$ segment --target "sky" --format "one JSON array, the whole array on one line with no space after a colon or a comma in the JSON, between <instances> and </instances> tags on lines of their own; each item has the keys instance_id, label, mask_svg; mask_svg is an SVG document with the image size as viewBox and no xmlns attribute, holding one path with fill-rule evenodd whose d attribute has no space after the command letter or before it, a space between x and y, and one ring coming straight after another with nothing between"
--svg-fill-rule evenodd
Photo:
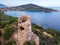
<instances>
[{"instance_id":1,"label":"sky","mask_svg":"<svg viewBox=\"0 0 60 45\"><path fill-rule=\"evenodd\" d=\"M49 7L60 7L60 0L0 0L0 3L6 5L10 7L13 6L17 6L25 4L29 4L30 3L35 4L40 6Z\"/></svg>"}]
</instances>

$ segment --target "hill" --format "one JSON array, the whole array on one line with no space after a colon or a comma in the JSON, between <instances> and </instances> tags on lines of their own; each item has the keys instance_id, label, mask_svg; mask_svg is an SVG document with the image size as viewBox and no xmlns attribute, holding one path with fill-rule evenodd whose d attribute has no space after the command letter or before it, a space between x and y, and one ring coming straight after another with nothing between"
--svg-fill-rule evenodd
<instances>
[{"instance_id":1,"label":"hill","mask_svg":"<svg viewBox=\"0 0 60 45\"><path fill-rule=\"evenodd\" d=\"M4 4L0 4L0 8L5 8L6 6Z\"/></svg>"},{"instance_id":2,"label":"hill","mask_svg":"<svg viewBox=\"0 0 60 45\"><path fill-rule=\"evenodd\" d=\"M16 44L14 40L11 38L14 32L17 32L17 22L18 18L10 16L8 16L2 13L0 13L0 45L4 44L5 45L12 45ZM44 28L33 23L32 24L32 31L39 36L40 45L60 45L60 32L56 30L52 29L45 30ZM2 42L2 40L3 40L3 41Z\"/></svg>"},{"instance_id":3,"label":"hill","mask_svg":"<svg viewBox=\"0 0 60 45\"><path fill-rule=\"evenodd\" d=\"M54 9L47 8L40 6L33 4L25 4L27 5L22 5L17 7L21 7L25 9L24 11L31 11L35 12L34 11L38 12L42 11L40 12L47 12L58 11L56 10L52 10Z\"/></svg>"},{"instance_id":4,"label":"hill","mask_svg":"<svg viewBox=\"0 0 60 45\"><path fill-rule=\"evenodd\" d=\"M33 4L27 4L25 5L16 6L12 7L2 8L3 9L0 8L1 13L3 10L3 12L10 11L25 11L38 12L53 12L58 11L53 9L47 8L40 6Z\"/></svg>"}]
</instances>

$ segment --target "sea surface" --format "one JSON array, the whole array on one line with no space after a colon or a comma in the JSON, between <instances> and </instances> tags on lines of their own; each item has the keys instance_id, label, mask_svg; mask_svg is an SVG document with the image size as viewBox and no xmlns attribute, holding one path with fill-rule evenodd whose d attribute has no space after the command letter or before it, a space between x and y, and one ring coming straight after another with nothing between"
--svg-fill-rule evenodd
<instances>
[{"instance_id":1,"label":"sea surface","mask_svg":"<svg viewBox=\"0 0 60 45\"><path fill-rule=\"evenodd\" d=\"M58 30L60 30L60 12L32 12L20 11L9 11L4 13L11 16L19 17L17 16L24 15L29 15L31 18L31 22L43 27L44 28L46 29L51 28Z\"/></svg>"}]
</instances>

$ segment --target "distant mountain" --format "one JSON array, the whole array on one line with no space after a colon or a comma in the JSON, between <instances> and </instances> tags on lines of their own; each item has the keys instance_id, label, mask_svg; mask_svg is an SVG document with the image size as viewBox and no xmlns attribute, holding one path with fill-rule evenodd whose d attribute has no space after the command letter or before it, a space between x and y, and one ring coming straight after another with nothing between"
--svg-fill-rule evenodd
<instances>
[{"instance_id":1,"label":"distant mountain","mask_svg":"<svg viewBox=\"0 0 60 45\"><path fill-rule=\"evenodd\" d=\"M3 4L0 4L0 8L2 8L7 7Z\"/></svg>"},{"instance_id":2,"label":"distant mountain","mask_svg":"<svg viewBox=\"0 0 60 45\"><path fill-rule=\"evenodd\" d=\"M27 4L25 5L16 6L12 7L9 7L1 9L0 8L1 12L3 9L3 12L8 11L13 11L11 10L16 11L24 11L37 12L49 12L58 11L53 9L47 8L40 6L33 4ZM7 7L3 5L1 6L0 7Z\"/></svg>"},{"instance_id":3,"label":"distant mountain","mask_svg":"<svg viewBox=\"0 0 60 45\"><path fill-rule=\"evenodd\" d=\"M38 11L47 12L56 11L58 11L53 9L47 8L40 6L33 4L25 4L27 5L22 5L17 7L21 7L25 9L24 11L37 11L40 12Z\"/></svg>"}]
</instances>

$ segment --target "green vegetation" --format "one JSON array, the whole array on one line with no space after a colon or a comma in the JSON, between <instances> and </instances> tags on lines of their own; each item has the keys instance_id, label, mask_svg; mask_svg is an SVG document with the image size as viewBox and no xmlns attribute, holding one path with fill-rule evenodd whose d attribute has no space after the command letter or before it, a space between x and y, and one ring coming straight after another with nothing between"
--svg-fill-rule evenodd
<instances>
[{"instance_id":1,"label":"green vegetation","mask_svg":"<svg viewBox=\"0 0 60 45\"><path fill-rule=\"evenodd\" d=\"M8 45L17 45L14 43L14 39L13 42L11 38L10 40L11 35L13 34L14 30L15 29L13 25L16 25L17 27L17 20L19 20L15 17L8 16L2 13L0 13L0 33L1 37L0 38L2 37L3 41L4 40L3 44ZM60 32L56 30L49 28L51 29L46 30L42 27L32 23L32 31L39 36L40 45L60 45ZM34 42L31 41L29 42L24 43L24 45L35 45ZM47 33L52 35L54 37L52 38L51 38L47 36L44 35L43 32L47 32ZM5 30L3 31L3 33L1 29ZM0 42L1 44L1 40Z\"/></svg>"},{"instance_id":2,"label":"green vegetation","mask_svg":"<svg viewBox=\"0 0 60 45\"><path fill-rule=\"evenodd\" d=\"M10 41L7 41L5 45L12 45L12 41L8 40Z\"/></svg>"},{"instance_id":3,"label":"green vegetation","mask_svg":"<svg viewBox=\"0 0 60 45\"><path fill-rule=\"evenodd\" d=\"M9 39L9 38L12 34L14 30L14 27L10 25L6 25L4 30L3 37L5 39Z\"/></svg>"},{"instance_id":4,"label":"green vegetation","mask_svg":"<svg viewBox=\"0 0 60 45\"><path fill-rule=\"evenodd\" d=\"M58 40L54 37L55 38L51 38L49 37L44 35L43 32L47 32L48 34L48 30L46 30L37 25L33 24L32 23L32 28L34 33L38 35L40 39L40 45L58 45ZM50 32L49 34L51 34ZM36 29L36 27L37 27L37 28Z\"/></svg>"},{"instance_id":5,"label":"green vegetation","mask_svg":"<svg viewBox=\"0 0 60 45\"><path fill-rule=\"evenodd\" d=\"M5 26L5 25L9 24L13 24L13 23L17 22L17 18L15 17L9 16L2 13L0 13L0 28L4 28Z\"/></svg>"},{"instance_id":6,"label":"green vegetation","mask_svg":"<svg viewBox=\"0 0 60 45\"><path fill-rule=\"evenodd\" d=\"M17 24L17 18L15 17L10 16L3 14L5 13L0 13L0 35L1 37L0 38L2 38L2 40L1 39L0 42L2 44L7 45L11 45L11 42L13 41L7 41L10 40L10 38L14 30L14 29L13 25L16 24ZM4 40L3 43L2 42L3 39ZM3 34L2 32L3 29ZM1 29L2 29L2 30L1 31Z\"/></svg>"},{"instance_id":7,"label":"green vegetation","mask_svg":"<svg viewBox=\"0 0 60 45\"><path fill-rule=\"evenodd\" d=\"M12 40L8 40L5 44L6 45L16 45L16 42Z\"/></svg>"},{"instance_id":8,"label":"green vegetation","mask_svg":"<svg viewBox=\"0 0 60 45\"><path fill-rule=\"evenodd\" d=\"M0 29L0 38L2 35L2 33Z\"/></svg>"},{"instance_id":9,"label":"green vegetation","mask_svg":"<svg viewBox=\"0 0 60 45\"><path fill-rule=\"evenodd\" d=\"M48 33L52 34L56 39L60 41L60 32L56 30L49 28L48 31Z\"/></svg>"},{"instance_id":10,"label":"green vegetation","mask_svg":"<svg viewBox=\"0 0 60 45\"><path fill-rule=\"evenodd\" d=\"M53 35L54 37L54 39L55 37L57 41L58 39L58 44L60 45L60 31L58 31L54 29L49 28L47 31L49 33Z\"/></svg>"},{"instance_id":11,"label":"green vegetation","mask_svg":"<svg viewBox=\"0 0 60 45\"><path fill-rule=\"evenodd\" d=\"M2 45L2 41L0 41L0 45Z\"/></svg>"},{"instance_id":12,"label":"green vegetation","mask_svg":"<svg viewBox=\"0 0 60 45\"><path fill-rule=\"evenodd\" d=\"M25 45L34 45L36 44L32 41L28 41L23 44Z\"/></svg>"}]
</instances>

